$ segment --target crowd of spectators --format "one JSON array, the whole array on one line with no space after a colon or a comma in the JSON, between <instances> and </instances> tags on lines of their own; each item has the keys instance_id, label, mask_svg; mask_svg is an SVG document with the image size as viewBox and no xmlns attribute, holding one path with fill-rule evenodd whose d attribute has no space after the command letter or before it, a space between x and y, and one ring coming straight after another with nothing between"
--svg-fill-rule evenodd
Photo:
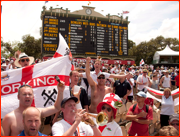
<instances>
[{"instance_id":1,"label":"crowd of spectators","mask_svg":"<svg viewBox=\"0 0 180 137\"><path fill-rule=\"evenodd\" d=\"M70 96L75 96L71 93L71 89L75 86L73 85L78 85L82 87L81 92L77 98L79 98L81 106L86 112L90 112L97 113L96 108L100 102L102 102L105 95L112 93L120 98L123 104L130 102L136 101L137 105L134 111L134 106L131 106L127 114L126 118L132 121L132 124L128 132L130 136L131 135L148 135L148 125L153 118L152 112L155 108L153 103L153 99L146 96L147 92L151 94L155 97L162 100L161 102L161 108L160 119L162 130L164 130L164 127L169 125L174 126L176 130L179 128L176 121L180 119L174 114L174 99L178 97L180 94L171 95L171 91L179 88L179 69L176 67L169 67L161 66L154 69L152 65L134 66L115 64L107 64L100 59L100 58L94 61L88 58L82 62L72 61L72 63L75 67L75 71L70 72L70 82L71 80L70 89ZM12 69L17 69L21 67L25 67L36 63L40 63L47 60L36 59L32 58L24 53L19 53L18 58L1 59L1 71L8 71ZM155 94L151 91L147 90L146 86L156 90L162 91L163 95L159 95ZM56 119L60 113L60 110L56 115ZM144 129L144 134L141 130L142 126ZM148 112L144 112L147 110L146 105L148 105ZM114 106L111 106L111 110L115 109ZM53 125L57 120L57 119L53 121ZM99 132L93 131L98 134L99 136ZM67 134L61 133L62 136ZM102 90L103 94L99 94ZM93 108L92 104L96 104ZM73 120L77 118L74 116ZM88 73L90 69L90 73ZM94 101L98 98L98 100ZM85 62L88 61L88 63ZM97 111L100 112L100 110ZM66 113L66 111L63 112Z\"/></svg>"}]
</instances>

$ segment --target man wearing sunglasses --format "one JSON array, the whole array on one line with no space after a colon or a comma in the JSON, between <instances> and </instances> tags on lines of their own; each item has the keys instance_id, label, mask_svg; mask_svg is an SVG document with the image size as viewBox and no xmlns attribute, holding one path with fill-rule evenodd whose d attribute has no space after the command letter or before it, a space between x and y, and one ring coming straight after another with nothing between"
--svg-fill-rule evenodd
<instances>
[{"instance_id":1,"label":"man wearing sunglasses","mask_svg":"<svg viewBox=\"0 0 180 137\"><path fill-rule=\"evenodd\" d=\"M105 86L106 79L104 78L106 78L106 74L105 74L101 72L99 72L99 75L98 73L96 80L97 78L97 82L95 82L95 81L90 74L90 67L89 63L91 60L91 58L89 57L87 57L86 62L86 74L88 82L91 88L91 103L89 107L89 112L93 113L97 113L97 112L96 108L99 103L103 101L104 96L108 93L112 93L113 91L111 87L109 87ZM109 74L109 79L110 77L113 78L119 78L117 79L121 78L130 77L130 74L124 75Z\"/></svg>"},{"instance_id":2,"label":"man wearing sunglasses","mask_svg":"<svg viewBox=\"0 0 180 137\"><path fill-rule=\"evenodd\" d=\"M21 67L25 67L31 65L34 61L34 57L30 56L28 56L28 55L24 53L20 53L18 56L18 60L17 58L14 63L15 65L16 66L20 68Z\"/></svg>"},{"instance_id":3,"label":"man wearing sunglasses","mask_svg":"<svg viewBox=\"0 0 180 137\"><path fill-rule=\"evenodd\" d=\"M19 107L13 111L5 115L5 116L2 121L2 128L3 126L5 136L16 136L20 134L24 129L23 122L22 124L23 118L23 111L27 108L31 106L33 99L34 95L32 87L28 85L21 85L23 86L19 87L18 94L17 96L19 101ZM42 118L47 117L59 111L61 107L60 104L63 98L63 92L65 88L64 82L61 82L64 84L61 86L57 85L58 93L58 95L56 100L54 104L55 105L45 108L38 108L39 112L40 110L41 116Z\"/></svg>"},{"instance_id":4,"label":"man wearing sunglasses","mask_svg":"<svg viewBox=\"0 0 180 137\"><path fill-rule=\"evenodd\" d=\"M170 116L169 119L169 125L170 125L176 128L178 131L179 133L179 114L174 114Z\"/></svg>"},{"instance_id":5,"label":"man wearing sunglasses","mask_svg":"<svg viewBox=\"0 0 180 137\"><path fill-rule=\"evenodd\" d=\"M148 86L149 84L150 79L149 78L147 74L147 69L143 69L143 74L138 76L136 83L137 85L137 90L140 91L144 91L145 93L145 86Z\"/></svg>"}]
</instances>

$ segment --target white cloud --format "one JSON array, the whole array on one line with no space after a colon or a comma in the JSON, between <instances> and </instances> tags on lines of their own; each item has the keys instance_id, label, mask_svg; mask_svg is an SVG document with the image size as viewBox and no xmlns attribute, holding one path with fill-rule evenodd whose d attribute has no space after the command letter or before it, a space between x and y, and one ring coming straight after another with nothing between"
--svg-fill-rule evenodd
<instances>
[{"instance_id":1,"label":"white cloud","mask_svg":"<svg viewBox=\"0 0 180 137\"><path fill-rule=\"evenodd\" d=\"M122 11L129 11L129 14L124 14L124 19L127 15L130 22L128 27L129 29L128 31L129 39L132 40L138 44L143 41L147 41L160 35L167 37L175 37L179 39L179 2L174 1L170 2L156 1L91 1L91 4L88 6L95 7L95 11L99 12L105 16L109 13L111 15L117 15L118 13L122 13ZM1 19L1 35L5 41L20 41L23 35L29 34L35 37L36 39L41 37L40 34L39 29L42 25L42 22L40 18L41 12L44 5L44 1L2 1L2 6L3 6L2 10ZM46 4L47 10L52 6L53 8L62 7L64 9L68 8L72 12L77 10L81 10L83 5L87 7L88 1L50 1ZM100 10L104 10L103 12Z\"/></svg>"},{"instance_id":2,"label":"white cloud","mask_svg":"<svg viewBox=\"0 0 180 137\"><path fill-rule=\"evenodd\" d=\"M178 38L179 40L179 18L173 18L171 19L165 19L163 20L161 25L158 29L154 29L147 33L138 33L134 35L133 34L134 34L136 30L132 30L133 32L133 33L130 38L129 39L133 40L136 44L137 46L140 42L147 41L148 41L153 38L157 38L156 37L161 35L166 38L170 37L173 38ZM130 27L129 29L131 29ZM131 33L131 30L130 31Z\"/></svg>"}]
</instances>

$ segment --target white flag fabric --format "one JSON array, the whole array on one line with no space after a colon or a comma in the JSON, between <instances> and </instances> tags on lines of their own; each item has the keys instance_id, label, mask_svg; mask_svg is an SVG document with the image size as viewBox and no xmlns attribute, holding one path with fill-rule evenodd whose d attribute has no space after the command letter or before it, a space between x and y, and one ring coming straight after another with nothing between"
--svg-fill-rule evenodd
<instances>
[{"instance_id":1,"label":"white flag fabric","mask_svg":"<svg viewBox=\"0 0 180 137\"><path fill-rule=\"evenodd\" d=\"M144 60L142 59L141 58L140 65L141 67L144 63L145 64Z\"/></svg>"},{"instance_id":2,"label":"white flag fabric","mask_svg":"<svg viewBox=\"0 0 180 137\"><path fill-rule=\"evenodd\" d=\"M147 89L154 93L158 95L163 95L163 91L158 91L160 90L153 89L149 87L146 87ZM147 97L154 99L160 102L161 102L161 99L159 99L153 96L148 92L146 93L147 95ZM171 92L172 95L180 93L179 92L179 88L176 89L172 91ZM179 104L179 97L175 99L174 102L174 106L180 105Z\"/></svg>"},{"instance_id":3,"label":"white flag fabric","mask_svg":"<svg viewBox=\"0 0 180 137\"><path fill-rule=\"evenodd\" d=\"M72 57L72 56L71 52L65 40L61 34L59 32L59 43L58 48L53 57L55 58L68 55Z\"/></svg>"},{"instance_id":4,"label":"white flag fabric","mask_svg":"<svg viewBox=\"0 0 180 137\"><path fill-rule=\"evenodd\" d=\"M53 105L56 99L57 95L57 82L54 77L57 75L59 76L60 80L65 82L66 88L64 92L64 96L70 96L69 93L69 74L71 70L71 63L69 59L69 56L63 56L65 57L56 58L40 63L26 67L7 71L3 71L1 74L1 118L2 118L8 113L12 111L17 108L18 108L19 104L19 101L17 97L18 88L22 85L26 83L32 86L34 92L34 96L35 106L38 107L47 107Z\"/></svg>"}]
</instances>

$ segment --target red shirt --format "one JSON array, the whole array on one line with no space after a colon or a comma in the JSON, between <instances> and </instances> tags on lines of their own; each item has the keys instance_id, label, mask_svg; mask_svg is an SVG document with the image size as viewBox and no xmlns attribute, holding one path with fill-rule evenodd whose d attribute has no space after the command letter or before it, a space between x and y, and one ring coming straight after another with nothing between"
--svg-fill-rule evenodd
<instances>
[{"instance_id":1,"label":"red shirt","mask_svg":"<svg viewBox=\"0 0 180 137\"><path fill-rule=\"evenodd\" d=\"M179 76L178 74L175 78L176 84L176 86L179 86Z\"/></svg>"},{"instance_id":2,"label":"red shirt","mask_svg":"<svg viewBox=\"0 0 180 137\"><path fill-rule=\"evenodd\" d=\"M137 136L149 136L148 127L150 126L146 124L141 124L134 121L132 121L132 123L129 129L128 134L132 136L135 136L137 133ZM137 119L145 120L148 119L150 120L153 120L153 111L151 106L149 106L148 113L145 118L141 117ZM138 103L133 113L133 115L137 115L138 114L143 110L145 113L146 111L146 107L145 103L142 109L139 109L138 107ZM133 108L134 105L132 105L129 109L127 115L129 115L129 112L132 112Z\"/></svg>"},{"instance_id":3,"label":"red shirt","mask_svg":"<svg viewBox=\"0 0 180 137\"><path fill-rule=\"evenodd\" d=\"M149 98L146 98L145 100L145 104L150 105L152 108L153 106L153 99Z\"/></svg>"}]
</instances>

